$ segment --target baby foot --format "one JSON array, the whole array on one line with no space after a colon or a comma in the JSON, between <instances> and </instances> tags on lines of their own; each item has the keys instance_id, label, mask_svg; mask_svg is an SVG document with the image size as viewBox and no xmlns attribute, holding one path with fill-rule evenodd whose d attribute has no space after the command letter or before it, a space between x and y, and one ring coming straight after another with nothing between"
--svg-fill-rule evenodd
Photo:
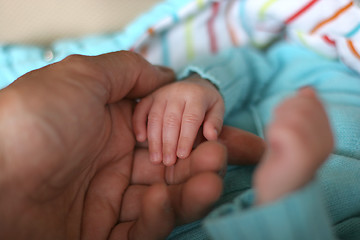
<instances>
[{"instance_id":1,"label":"baby foot","mask_svg":"<svg viewBox=\"0 0 360 240\"><path fill-rule=\"evenodd\" d=\"M327 158L333 148L333 138L329 122L324 108L312 88L308 87L302 89L293 97L286 100L275 109L273 122L268 126L267 133L268 148L254 176L254 182L256 194L256 204L264 204L274 201L300 188L309 182L314 176L317 170Z\"/></svg>"}]
</instances>

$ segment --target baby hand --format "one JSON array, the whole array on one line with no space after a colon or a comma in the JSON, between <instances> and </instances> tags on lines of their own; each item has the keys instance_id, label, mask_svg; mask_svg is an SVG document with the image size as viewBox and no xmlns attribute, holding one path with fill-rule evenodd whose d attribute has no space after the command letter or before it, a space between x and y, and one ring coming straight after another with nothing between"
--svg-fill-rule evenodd
<instances>
[{"instance_id":1,"label":"baby hand","mask_svg":"<svg viewBox=\"0 0 360 240\"><path fill-rule=\"evenodd\" d=\"M163 163L168 166L173 165L176 161L177 157L182 158L188 157L192 149L195 139L202 124L203 124L203 135L208 140L216 140L222 128L224 111L224 105L222 97L216 88L207 80L203 79L198 75L193 75L185 80L167 85L157 90L140 101L136 106L133 117L133 123L137 141L144 142L147 138L149 147L150 159L153 163Z\"/></svg>"}]
</instances>

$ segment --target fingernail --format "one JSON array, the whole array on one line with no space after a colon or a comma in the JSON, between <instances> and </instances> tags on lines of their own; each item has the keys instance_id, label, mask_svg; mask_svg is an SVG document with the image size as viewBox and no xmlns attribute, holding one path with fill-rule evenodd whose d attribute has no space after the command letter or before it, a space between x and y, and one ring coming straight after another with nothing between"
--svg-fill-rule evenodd
<instances>
[{"instance_id":1,"label":"fingernail","mask_svg":"<svg viewBox=\"0 0 360 240\"><path fill-rule=\"evenodd\" d=\"M164 165L169 166L173 164L173 160L172 156L167 154L166 156L165 154L163 161Z\"/></svg>"},{"instance_id":2,"label":"fingernail","mask_svg":"<svg viewBox=\"0 0 360 240\"><path fill-rule=\"evenodd\" d=\"M161 161L161 155L158 153L152 153L150 158L151 162L156 163L160 163Z\"/></svg>"},{"instance_id":3,"label":"fingernail","mask_svg":"<svg viewBox=\"0 0 360 240\"><path fill-rule=\"evenodd\" d=\"M144 136L141 134L137 134L136 137L137 141L141 142L145 141Z\"/></svg>"},{"instance_id":4,"label":"fingernail","mask_svg":"<svg viewBox=\"0 0 360 240\"><path fill-rule=\"evenodd\" d=\"M182 159L186 157L186 153L184 149L180 149L177 151L177 155L179 158L183 158Z\"/></svg>"},{"instance_id":5,"label":"fingernail","mask_svg":"<svg viewBox=\"0 0 360 240\"><path fill-rule=\"evenodd\" d=\"M216 129L214 129L216 140L218 136L218 130Z\"/></svg>"}]
</instances>

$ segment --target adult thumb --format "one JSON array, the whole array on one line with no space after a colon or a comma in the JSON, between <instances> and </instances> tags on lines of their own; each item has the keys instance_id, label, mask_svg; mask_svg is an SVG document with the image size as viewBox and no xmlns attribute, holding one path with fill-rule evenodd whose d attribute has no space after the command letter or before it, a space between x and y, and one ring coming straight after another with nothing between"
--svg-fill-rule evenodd
<instances>
[{"instance_id":1,"label":"adult thumb","mask_svg":"<svg viewBox=\"0 0 360 240\"><path fill-rule=\"evenodd\" d=\"M151 64L140 55L136 53L128 51L119 51L88 58L99 66L100 66L102 72L104 72L106 77L101 78L104 87L105 87L108 92L108 96L107 103L110 103L118 101L124 98L139 98L144 96L156 89L170 82L175 80L175 74L170 68L157 66Z\"/></svg>"},{"instance_id":2,"label":"adult thumb","mask_svg":"<svg viewBox=\"0 0 360 240\"><path fill-rule=\"evenodd\" d=\"M228 126L223 126L222 131L219 137L219 141L224 144L227 148L228 152L228 163L236 165L251 164L255 164L259 162L263 155L265 151L266 145L264 140L256 135L246 131L232 127Z\"/></svg>"}]
</instances>

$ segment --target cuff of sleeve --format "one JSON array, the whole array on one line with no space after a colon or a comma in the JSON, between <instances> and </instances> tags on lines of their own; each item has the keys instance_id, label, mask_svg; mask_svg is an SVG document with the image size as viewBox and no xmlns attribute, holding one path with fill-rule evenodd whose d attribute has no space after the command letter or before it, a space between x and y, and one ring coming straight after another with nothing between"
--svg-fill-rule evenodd
<instances>
[{"instance_id":1,"label":"cuff of sleeve","mask_svg":"<svg viewBox=\"0 0 360 240\"><path fill-rule=\"evenodd\" d=\"M244 194L237 197L232 203L222 206L211 213L204 221L205 228L209 234L214 239L249 239L253 240L284 239L288 240L295 239L335 239L331 227L330 221L323 202L320 195L320 191L314 182L302 189L271 204L251 207L254 197L253 191L249 191Z\"/></svg>"},{"instance_id":2,"label":"cuff of sleeve","mask_svg":"<svg viewBox=\"0 0 360 240\"><path fill-rule=\"evenodd\" d=\"M193 73L197 73L203 78L208 80L218 88L224 100L226 108L225 117L229 111L235 108L240 108L244 103L246 98L250 96L249 91L248 92L251 76L249 70L246 66L244 57L241 49L237 49L236 51L226 51L218 55L208 59L200 59L189 65L178 75L179 79L187 77Z\"/></svg>"}]
</instances>

